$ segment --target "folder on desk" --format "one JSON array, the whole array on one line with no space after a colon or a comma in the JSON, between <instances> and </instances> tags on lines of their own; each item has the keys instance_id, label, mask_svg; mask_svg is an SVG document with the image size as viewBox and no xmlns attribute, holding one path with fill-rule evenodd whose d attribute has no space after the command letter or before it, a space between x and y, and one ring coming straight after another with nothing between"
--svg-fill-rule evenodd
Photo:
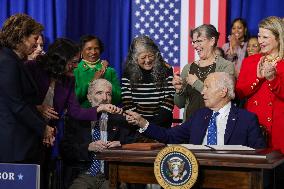
<instances>
[{"instance_id":1,"label":"folder on desk","mask_svg":"<svg viewBox=\"0 0 284 189\"><path fill-rule=\"evenodd\" d=\"M128 144L122 145L122 149L127 150L152 150L161 148L165 146L165 144L161 143L130 143L132 144Z\"/></svg>"}]
</instances>

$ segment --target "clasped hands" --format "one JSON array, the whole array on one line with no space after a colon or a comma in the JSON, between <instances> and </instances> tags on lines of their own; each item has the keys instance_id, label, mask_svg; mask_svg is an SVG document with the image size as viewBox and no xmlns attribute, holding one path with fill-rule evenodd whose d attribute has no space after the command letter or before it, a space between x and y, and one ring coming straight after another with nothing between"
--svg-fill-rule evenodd
<instances>
[{"instance_id":1,"label":"clasped hands","mask_svg":"<svg viewBox=\"0 0 284 189\"><path fill-rule=\"evenodd\" d=\"M183 89L184 88L183 81L179 73L175 72L177 73L174 73L174 77L173 78L172 83L176 91L176 93L180 93ZM192 86L194 83L194 82L198 80L198 77L194 74L192 74L188 73L187 77L185 79L186 83Z\"/></svg>"},{"instance_id":2,"label":"clasped hands","mask_svg":"<svg viewBox=\"0 0 284 189\"><path fill-rule=\"evenodd\" d=\"M276 75L276 70L275 65L276 67L276 61L271 63L270 62L266 62L264 61L264 57L262 57L259 62L257 66L257 77L260 78L265 78L270 81L274 79Z\"/></svg>"},{"instance_id":3,"label":"clasped hands","mask_svg":"<svg viewBox=\"0 0 284 189\"><path fill-rule=\"evenodd\" d=\"M102 68L99 70L95 72L93 80L95 80L103 77L104 74L109 64L106 60L102 60Z\"/></svg>"},{"instance_id":4,"label":"clasped hands","mask_svg":"<svg viewBox=\"0 0 284 189\"><path fill-rule=\"evenodd\" d=\"M47 124L44 132L43 144L48 147L53 146L54 144L55 139L56 129L48 125Z\"/></svg>"},{"instance_id":5,"label":"clasped hands","mask_svg":"<svg viewBox=\"0 0 284 189\"><path fill-rule=\"evenodd\" d=\"M122 145L121 144L120 141L109 141L105 142L101 140L97 140L99 141L91 142L88 147L88 151L98 152L102 152L104 150L108 148L118 147Z\"/></svg>"}]
</instances>

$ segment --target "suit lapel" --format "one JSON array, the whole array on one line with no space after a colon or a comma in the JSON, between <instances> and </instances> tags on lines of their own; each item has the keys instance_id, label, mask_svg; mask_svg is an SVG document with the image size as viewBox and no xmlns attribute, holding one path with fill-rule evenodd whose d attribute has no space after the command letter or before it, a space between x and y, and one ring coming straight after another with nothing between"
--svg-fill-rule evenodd
<instances>
[{"instance_id":1,"label":"suit lapel","mask_svg":"<svg viewBox=\"0 0 284 189\"><path fill-rule=\"evenodd\" d=\"M234 130L235 128L236 130L236 124L238 111L236 107L232 104L230 112L228 117L225 133L224 140L224 144L227 145L231 135L232 135L232 134Z\"/></svg>"},{"instance_id":2,"label":"suit lapel","mask_svg":"<svg viewBox=\"0 0 284 189\"><path fill-rule=\"evenodd\" d=\"M201 127L200 131L201 133L197 136L200 136L200 141L197 143L202 144L203 141L207 131L210 119L212 115L213 111L209 109L208 109L203 116L202 120L202 124L199 126Z\"/></svg>"}]
</instances>

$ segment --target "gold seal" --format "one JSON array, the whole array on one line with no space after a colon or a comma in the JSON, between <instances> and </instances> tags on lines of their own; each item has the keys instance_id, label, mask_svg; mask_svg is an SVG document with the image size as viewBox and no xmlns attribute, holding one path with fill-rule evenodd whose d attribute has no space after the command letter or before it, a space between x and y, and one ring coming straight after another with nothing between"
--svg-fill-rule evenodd
<instances>
[{"instance_id":1,"label":"gold seal","mask_svg":"<svg viewBox=\"0 0 284 189\"><path fill-rule=\"evenodd\" d=\"M197 179L198 175L198 164L197 160L192 152L188 149L182 146L178 145L173 145L165 148L160 151L157 156L154 163L154 170L155 176L158 182L163 188L168 189L188 189L192 187L195 183Z\"/></svg>"}]
</instances>

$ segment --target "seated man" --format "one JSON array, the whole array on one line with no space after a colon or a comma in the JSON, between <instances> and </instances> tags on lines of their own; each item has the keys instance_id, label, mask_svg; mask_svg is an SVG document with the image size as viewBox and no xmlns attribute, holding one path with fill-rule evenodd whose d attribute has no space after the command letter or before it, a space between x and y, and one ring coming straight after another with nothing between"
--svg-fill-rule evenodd
<instances>
[{"instance_id":1,"label":"seated man","mask_svg":"<svg viewBox=\"0 0 284 189\"><path fill-rule=\"evenodd\" d=\"M162 128L150 123L136 112L126 111L126 118L129 123L137 125L140 127L140 132L149 137L164 143L175 144L187 142L187 143L199 145L203 144L212 145L241 145L256 148L264 148L266 146L256 115L245 110L235 107L230 101L235 98L234 87L234 78L223 72L216 72L209 74L204 83L204 88L202 92L206 108L203 108L197 111L184 123L178 126L168 129Z\"/></svg>"},{"instance_id":2,"label":"seated man","mask_svg":"<svg viewBox=\"0 0 284 189\"><path fill-rule=\"evenodd\" d=\"M70 171L71 167L78 167L77 170L80 169L80 175L75 179L69 189L87 189L108 188L108 183L103 172L108 173L108 171L104 171L105 166L102 166L103 162L98 160L96 160L94 152L100 152L107 148L119 146L126 141L123 132L124 127L120 127L117 125L127 124L123 116L119 115L123 110L111 104L112 84L104 79L97 79L90 83L88 91L88 99L93 107L97 107L98 117L100 117L99 121L80 121L69 118L66 124L64 136L61 145L61 150L64 163L66 167L64 175L65 179L64 184L67 189L69 186L66 176L69 172L74 179L74 169ZM102 127L107 128L107 133L103 132ZM68 167L70 168L68 172Z\"/></svg>"}]
</instances>

